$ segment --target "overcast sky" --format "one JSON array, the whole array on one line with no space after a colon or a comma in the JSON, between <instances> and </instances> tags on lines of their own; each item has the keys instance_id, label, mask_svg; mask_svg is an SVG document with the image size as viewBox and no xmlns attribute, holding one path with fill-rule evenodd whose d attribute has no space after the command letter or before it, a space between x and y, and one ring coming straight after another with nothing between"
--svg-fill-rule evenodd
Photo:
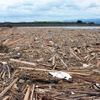
<instances>
[{"instance_id":1,"label":"overcast sky","mask_svg":"<svg viewBox=\"0 0 100 100\"><path fill-rule=\"evenodd\" d=\"M94 18L100 18L100 0L0 0L0 22L9 21L13 21L17 22L22 21L28 22L26 21L58 21L78 19L85 18L83 19Z\"/></svg>"}]
</instances>

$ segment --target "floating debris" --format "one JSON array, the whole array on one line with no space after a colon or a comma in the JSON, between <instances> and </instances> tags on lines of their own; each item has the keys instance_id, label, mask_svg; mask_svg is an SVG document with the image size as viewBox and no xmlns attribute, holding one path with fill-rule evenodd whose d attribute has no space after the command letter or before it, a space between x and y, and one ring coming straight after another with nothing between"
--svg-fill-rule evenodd
<instances>
[{"instance_id":1,"label":"floating debris","mask_svg":"<svg viewBox=\"0 0 100 100\"><path fill-rule=\"evenodd\" d=\"M79 100L93 100L97 99L100 100L100 29L77 29L55 28L35 28L29 27L31 28L20 27L22 28L16 27L12 27L14 28L1 28L0 35L0 100L67 100L74 100L72 99Z\"/></svg>"}]
</instances>

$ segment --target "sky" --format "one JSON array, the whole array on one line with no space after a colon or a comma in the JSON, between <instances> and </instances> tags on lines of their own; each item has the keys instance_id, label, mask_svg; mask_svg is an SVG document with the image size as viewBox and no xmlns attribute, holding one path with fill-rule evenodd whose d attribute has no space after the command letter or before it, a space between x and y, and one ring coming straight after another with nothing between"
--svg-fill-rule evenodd
<instances>
[{"instance_id":1,"label":"sky","mask_svg":"<svg viewBox=\"0 0 100 100\"><path fill-rule=\"evenodd\" d=\"M89 19L100 18L100 0L0 0L0 22L25 22L42 21L61 21L77 19Z\"/></svg>"}]
</instances>

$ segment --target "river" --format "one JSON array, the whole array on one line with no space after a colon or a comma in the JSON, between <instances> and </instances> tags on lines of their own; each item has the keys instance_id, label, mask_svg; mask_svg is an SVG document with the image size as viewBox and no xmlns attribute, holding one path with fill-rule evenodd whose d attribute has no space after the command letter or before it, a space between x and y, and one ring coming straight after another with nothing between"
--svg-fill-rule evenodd
<instances>
[{"instance_id":1,"label":"river","mask_svg":"<svg viewBox=\"0 0 100 100\"><path fill-rule=\"evenodd\" d=\"M74 29L100 29L100 26L37 26L35 27L18 27L21 28L61 28Z\"/></svg>"}]
</instances>

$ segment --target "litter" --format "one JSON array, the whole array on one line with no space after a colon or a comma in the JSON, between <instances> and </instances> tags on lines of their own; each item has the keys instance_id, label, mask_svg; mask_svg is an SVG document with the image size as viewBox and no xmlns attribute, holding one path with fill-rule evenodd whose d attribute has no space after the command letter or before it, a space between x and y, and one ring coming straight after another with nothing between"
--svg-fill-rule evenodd
<instances>
[{"instance_id":1,"label":"litter","mask_svg":"<svg viewBox=\"0 0 100 100\"><path fill-rule=\"evenodd\" d=\"M62 78L68 80L71 78L72 78L68 73L62 72L49 72L49 75L50 73L53 77Z\"/></svg>"},{"instance_id":2,"label":"litter","mask_svg":"<svg viewBox=\"0 0 100 100\"><path fill-rule=\"evenodd\" d=\"M0 37L0 100L34 100L67 100L65 99L71 100L75 99L76 100L93 100L97 99L100 100L100 33L100 29L77 29L55 28L39 28L35 27L35 28L31 27L25 28L27 27L19 27L7 28L9 27L2 28L1 26Z\"/></svg>"},{"instance_id":3,"label":"litter","mask_svg":"<svg viewBox=\"0 0 100 100\"><path fill-rule=\"evenodd\" d=\"M89 65L87 64L83 64L83 67L89 67Z\"/></svg>"}]
</instances>

